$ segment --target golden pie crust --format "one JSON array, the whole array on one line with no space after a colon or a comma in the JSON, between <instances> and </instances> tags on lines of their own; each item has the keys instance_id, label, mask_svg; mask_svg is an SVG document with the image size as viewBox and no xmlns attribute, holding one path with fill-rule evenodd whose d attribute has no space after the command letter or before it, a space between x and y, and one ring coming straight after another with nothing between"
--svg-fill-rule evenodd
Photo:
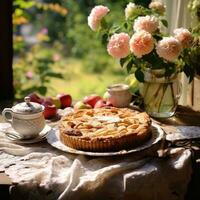
<instances>
[{"instance_id":1,"label":"golden pie crust","mask_svg":"<svg viewBox=\"0 0 200 200\"><path fill-rule=\"evenodd\" d=\"M109 108L85 109L75 110L74 112L67 115L62 118L59 125L60 137L62 143L66 145L75 149L87 151L98 152L102 152L115 151L132 148L142 144L146 141L151 137L151 121L149 116L144 112L139 112L131 109L125 108L116 108L113 107Z\"/></svg>"}]
</instances>

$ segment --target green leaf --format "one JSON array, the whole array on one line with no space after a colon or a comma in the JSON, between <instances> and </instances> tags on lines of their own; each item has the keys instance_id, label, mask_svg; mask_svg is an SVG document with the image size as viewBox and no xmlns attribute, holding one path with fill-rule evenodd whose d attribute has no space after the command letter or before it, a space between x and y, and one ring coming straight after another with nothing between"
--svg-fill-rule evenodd
<instances>
[{"instance_id":1,"label":"green leaf","mask_svg":"<svg viewBox=\"0 0 200 200\"><path fill-rule=\"evenodd\" d=\"M185 64L183 68L183 70L187 77L189 78L189 82L191 82L193 80L195 73L194 69L190 67L190 65Z\"/></svg>"},{"instance_id":2,"label":"green leaf","mask_svg":"<svg viewBox=\"0 0 200 200\"><path fill-rule=\"evenodd\" d=\"M140 82L144 82L144 74L141 70L141 69L138 68L135 72L135 76L138 81Z\"/></svg>"},{"instance_id":3,"label":"green leaf","mask_svg":"<svg viewBox=\"0 0 200 200\"><path fill-rule=\"evenodd\" d=\"M151 0L133 0L134 3L138 5L144 6L144 7L148 8L148 7L151 2Z\"/></svg>"},{"instance_id":4,"label":"green leaf","mask_svg":"<svg viewBox=\"0 0 200 200\"><path fill-rule=\"evenodd\" d=\"M126 30L128 27L128 23L126 22L125 21L124 25L123 25Z\"/></svg>"},{"instance_id":5,"label":"green leaf","mask_svg":"<svg viewBox=\"0 0 200 200\"><path fill-rule=\"evenodd\" d=\"M138 68L139 67L141 63L141 59L134 56L133 55L132 60L133 64Z\"/></svg>"},{"instance_id":6,"label":"green leaf","mask_svg":"<svg viewBox=\"0 0 200 200\"><path fill-rule=\"evenodd\" d=\"M130 73L131 70L133 66L133 62L134 61L130 60L126 67L128 73Z\"/></svg>"},{"instance_id":7,"label":"green leaf","mask_svg":"<svg viewBox=\"0 0 200 200\"><path fill-rule=\"evenodd\" d=\"M158 41L162 39L164 37L160 34L155 34L153 37Z\"/></svg>"},{"instance_id":8,"label":"green leaf","mask_svg":"<svg viewBox=\"0 0 200 200\"><path fill-rule=\"evenodd\" d=\"M166 27L168 27L168 23L167 20L163 19L161 19L162 24Z\"/></svg>"},{"instance_id":9,"label":"green leaf","mask_svg":"<svg viewBox=\"0 0 200 200\"><path fill-rule=\"evenodd\" d=\"M169 77L176 72L176 67L175 63L168 63L166 67L165 68L165 76Z\"/></svg>"},{"instance_id":10,"label":"green leaf","mask_svg":"<svg viewBox=\"0 0 200 200\"><path fill-rule=\"evenodd\" d=\"M149 67L153 69L158 69L163 68L164 64L165 64L163 59L158 56L155 50L155 49L150 53L148 54L143 56L142 59L148 63L149 63Z\"/></svg>"},{"instance_id":11,"label":"green leaf","mask_svg":"<svg viewBox=\"0 0 200 200\"><path fill-rule=\"evenodd\" d=\"M151 15L152 14L150 9L145 8L139 5L135 8L134 8L130 14L129 19L130 20L133 22L134 20L140 16Z\"/></svg>"},{"instance_id":12,"label":"green leaf","mask_svg":"<svg viewBox=\"0 0 200 200\"><path fill-rule=\"evenodd\" d=\"M105 45L107 44L108 36L108 34L106 33L102 35L102 44Z\"/></svg>"},{"instance_id":13,"label":"green leaf","mask_svg":"<svg viewBox=\"0 0 200 200\"><path fill-rule=\"evenodd\" d=\"M43 86L42 86L38 88L38 90L41 95L45 95L47 92L47 87Z\"/></svg>"},{"instance_id":14,"label":"green leaf","mask_svg":"<svg viewBox=\"0 0 200 200\"><path fill-rule=\"evenodd\" d=\"M120 64L122 68L123 68L123 67L127 60L127 57L123 58L120 59Z\"/></svg>"},{"instance_id":15,"label":"green leaf","mask_svg":"<svg viewBox=\"0 0 200 200\"><path fill-rule=\"evenodd\" d=\"M108 25L105 19L103 18L101 21L101 29L107 29L108 27Z\"/></svg>"},{"instance_id":16,"label":"green leaf","mask_svg":"<svg viewBox=\"0 0 200 200\"><path fill-rule=\"evenodd\" d=\"M47 72L45 75L51 77L58 78L62 79L60 78L63 78L63 75L60 73L51 72Z\"/></svg>"}]
</instances>

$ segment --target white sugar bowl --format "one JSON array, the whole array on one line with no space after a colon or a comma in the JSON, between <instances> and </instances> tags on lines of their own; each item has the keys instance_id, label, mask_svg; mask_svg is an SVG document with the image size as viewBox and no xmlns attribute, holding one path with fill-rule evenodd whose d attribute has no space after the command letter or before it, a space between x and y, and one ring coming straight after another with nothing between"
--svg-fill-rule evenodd
<instances>
[{"instance_id":1,"label":"white sugar bowl","mask_svg":"<svg viewBox=\"0 0 200 200\"><path fill-rule=\"evenodd\" d=\"M45 107L37 103L31 102L30 101L30 97L25 97L24 100L25 102L17 104L11 108L5 108L2 113L2 115L7 122L11 123L12 127L17 133L17 135L24 139L28 139L33 138L38 136L45 126L45 121L43 113L44 108Z\"/></svg>"}]
</instances>

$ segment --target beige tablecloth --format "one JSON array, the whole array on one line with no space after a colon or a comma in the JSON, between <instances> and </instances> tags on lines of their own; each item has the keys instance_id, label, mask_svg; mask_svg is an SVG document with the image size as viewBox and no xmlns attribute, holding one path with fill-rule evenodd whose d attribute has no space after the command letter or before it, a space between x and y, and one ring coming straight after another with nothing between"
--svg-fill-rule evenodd
<instances>
[{"instance_id":1,"label":"beige tablecloth","mask_svg":"<svg viewBox=\"0 0 200 200\"><path fill-rule=\"evenodd\" d=\"M170 154L164 158L151 157L135 158L134 154L121 157L112 157L108 158L102 157L92 157L80 156L69 154L56 150L45 143L41 143L33 145L23 146L14 144L5 138L4 134L0 132L0 169L10 176L14 184L11 188L11 194L14 199L41 199L94 200L145 200L183 200L191 177L191 152L182 148L171 149ZM1 131L8 124L0 124Z\"/></svg>"}]
</instances>

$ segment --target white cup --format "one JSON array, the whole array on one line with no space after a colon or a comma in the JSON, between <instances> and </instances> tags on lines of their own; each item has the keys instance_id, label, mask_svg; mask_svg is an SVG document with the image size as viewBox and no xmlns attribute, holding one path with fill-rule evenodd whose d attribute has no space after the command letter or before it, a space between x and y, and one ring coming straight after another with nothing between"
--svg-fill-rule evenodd
<instances>
[{"instance_id":1,"label":"white cup","mask_svg":"<svg viewBox=\"0 0 200 200\"><path fill-rule=\"evenodd\" d=\"M129 90L130 89L128 85L124 84L116 84L109 86L107 89L107 91L109 95L108 99L113 106L121 108L126 107L128 107L129 106L132 99L132 95Z\"/></svg>"}]
</instances>

